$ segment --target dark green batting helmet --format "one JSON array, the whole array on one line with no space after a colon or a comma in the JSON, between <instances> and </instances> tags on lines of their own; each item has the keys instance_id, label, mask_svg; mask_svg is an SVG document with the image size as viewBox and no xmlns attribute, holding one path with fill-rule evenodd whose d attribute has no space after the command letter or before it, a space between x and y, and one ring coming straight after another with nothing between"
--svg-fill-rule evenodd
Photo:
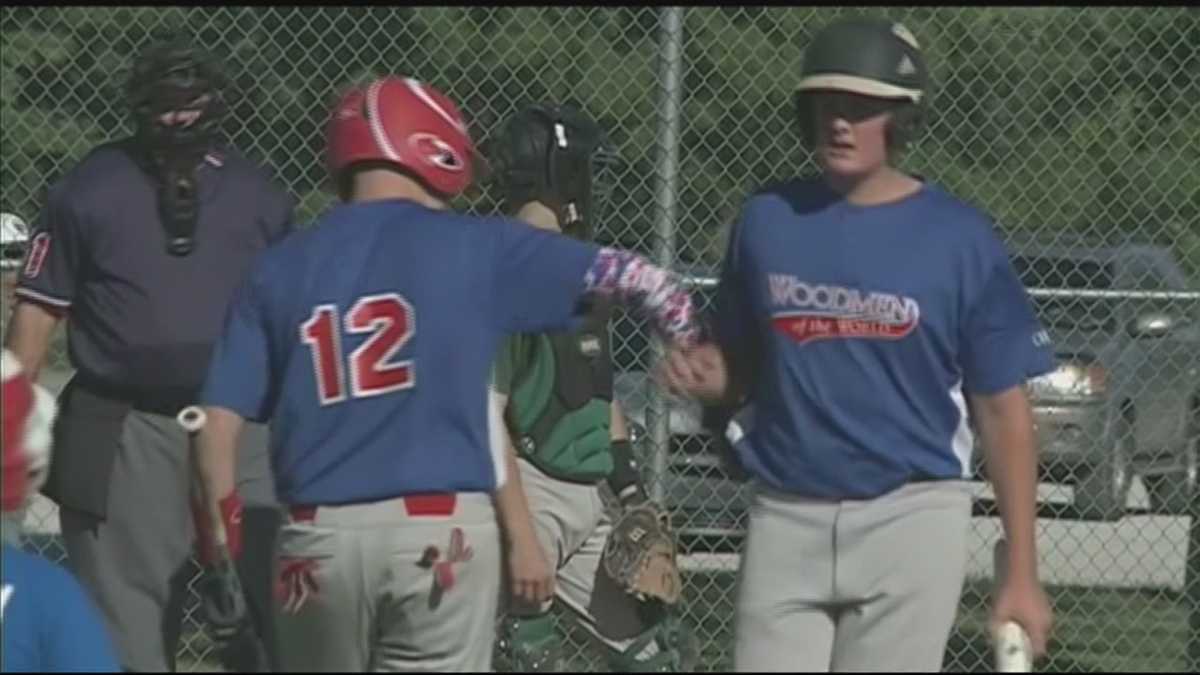
<instances>
[{"instance_id":1,"label":"dark green batting helmet","mask_svg":"<svg viewBox=\"0 0 1200 675\"><path fill-rule=\"evenodd\" d=\"M892 132L892 143L901 146L911 139L921 124L929 85L928 69L919 45L912 33L901 23L886 20L854 18L838 21L824 28L806 49L796 100L807 137L812 138L812 118L807 105L808 93L818 91L838 91L897 101Z\"/></svg>"}]
</instances>

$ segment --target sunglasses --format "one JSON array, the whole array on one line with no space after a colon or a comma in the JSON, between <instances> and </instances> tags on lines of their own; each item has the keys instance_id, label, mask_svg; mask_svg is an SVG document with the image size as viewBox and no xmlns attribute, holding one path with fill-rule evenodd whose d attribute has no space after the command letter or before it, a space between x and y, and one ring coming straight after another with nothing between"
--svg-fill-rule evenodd
<instances>
[{"instance_id":1,"label":"sunglasses","mask_svg":"<svg viewBox=\"0 0 1200 675\"><path fill-rule=\"evenodd\" d=\"M843 119L851 123L859 123L891 111L902 105L899 101L868 96L845 92L818 92L811 95L809 105L816 120L821 121L834 118Z\"/></svg>"}]
</instances>

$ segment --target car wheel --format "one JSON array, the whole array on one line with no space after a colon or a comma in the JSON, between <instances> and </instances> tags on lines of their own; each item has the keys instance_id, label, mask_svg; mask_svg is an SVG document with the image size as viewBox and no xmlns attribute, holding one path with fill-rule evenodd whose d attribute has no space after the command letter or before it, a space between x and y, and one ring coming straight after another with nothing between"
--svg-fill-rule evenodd
<instances>
[{"instance_id":1,"label":"car wheel","mask_svg":"<svg viewBox=\"0 0 1200 675\"><path fill-rule=\"evenodd\" d=\"M1130 417L1127 413L1114 425L1111 445L1098 464L1083 470L1075 485L1074 505L1081 518L1085 520L1116 521L1125 515L1128 495L1132 478L1130 461L1134 454L1133 426Z\"/></svg>"},{"instance_id":2,"label":"car wheel","mask_svg":"<svg viewBox=\"0 0 1200 675\"><path fill-rule=\"evenodd\" d=\"M1200 406L1196 408L1181 460L1181 469L1166 474L1143 477L1143 482L1148 492L1151 510L1155 513L1169 515L1184 515L1188 513L1194 492L1200 488Z\"/></svg>"}]
</instances>

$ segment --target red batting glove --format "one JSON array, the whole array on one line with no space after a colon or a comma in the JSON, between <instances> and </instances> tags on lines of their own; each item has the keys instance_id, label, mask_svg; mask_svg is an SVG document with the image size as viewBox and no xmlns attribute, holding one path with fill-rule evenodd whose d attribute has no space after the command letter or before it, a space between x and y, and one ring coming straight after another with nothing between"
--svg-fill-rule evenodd
<instances>
[{"instance_id":1,"label":"red batting glove","mask_svg":"<svg viewBox=\"0 0 1200 675\"><path fill-rule=\"evenodd\" d=\"M231 560L238 560L242 546L242 527L243 503L235 490L218 502L226 533L228 552ZM207 567L215 565L219 558L215 538L215 533L204 505L193 502L192 511L198 542L199 556L201 564Z\"/></svg>"}]
</instances>

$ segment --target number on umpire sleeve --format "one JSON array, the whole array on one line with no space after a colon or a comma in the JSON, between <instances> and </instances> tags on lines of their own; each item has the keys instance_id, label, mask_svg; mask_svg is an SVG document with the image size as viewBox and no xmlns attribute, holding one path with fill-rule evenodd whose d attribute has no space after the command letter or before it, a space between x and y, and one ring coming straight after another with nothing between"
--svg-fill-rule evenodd
<instances>
[{"instance_id":1,"label":"number on umpire sleeve","mask_svg":"<svg viewBox=\"0 0 1200 675\"><path fill-rule=\"evenodd\" d=\"M345 315L339 331L337 306L330 304L317 306L301 327L301 340L310 347L319 398L322 405L334 404L347 399L345 370L349 370L350 397L357 398L380 395L411 388L416 384L412 360L393 361L395 356L415 333L415 313L411 304L398 294L388 293L360 297ZM343 331L350 334L369 334L368 338L347 357L347 366L343 368L341 343Z\"/></svg>"}]
</instances>

